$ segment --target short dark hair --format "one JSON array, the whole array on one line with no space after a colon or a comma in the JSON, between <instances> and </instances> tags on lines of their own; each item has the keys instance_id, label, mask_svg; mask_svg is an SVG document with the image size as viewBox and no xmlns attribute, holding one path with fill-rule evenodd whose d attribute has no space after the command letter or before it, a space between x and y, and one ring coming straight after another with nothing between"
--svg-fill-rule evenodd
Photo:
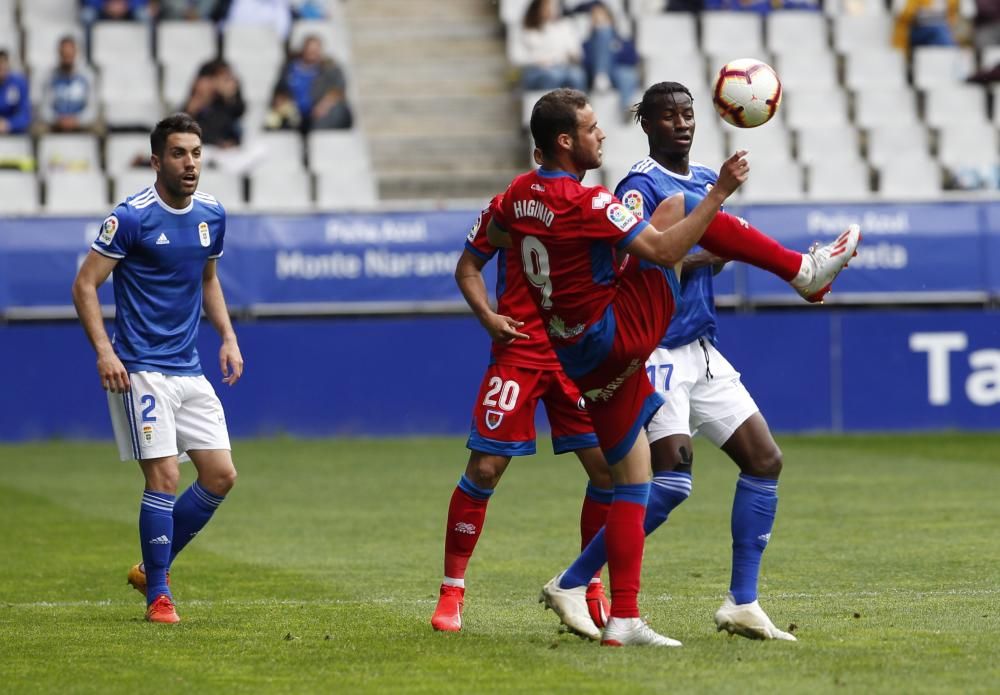
<instances>
[{"instance_id":1,"label":"short dark hair","mask_svg":"<svg viewBox=\"0 0 1000 695\"><path fill-rule=\"evenodd\" d=\"M555 153L555 142L559 135L569 133L575 138L578 122L578 111L586 106L589 102L587 95L577 89L560 88L552 91L542 96L533 107L530 119L530 130L536 145L547 158Z\"/></svg>"},{"instance_id":2,"label":"short dark hair","mask_svg":"<svg viewBox=\"0 0 1000 695\"><path fill-rule=\"evenodd\" d=\"M151 153L162 157L168 136L174 133L193 133L202 138L202 130L196 120L186 113L179 112L171 115L158 122L150 135Z\"/></svg>"},{"instance_id":3,"label":"short dark hair","mask_svg":"<svg viewBox=\"0 0 1000 695\"><path fill-rule=\"evenodd\" d=\"M634 115L635 122L639 123L644 118L651 119L655 117L657 111L663 108L662 102L670 95L678 93L686 94L693 101L693 97L687 87L677 82L660 82L649 87L644 93L641 102L635 104L632 110Z\"/></svg>"},{"instance_id":4,"label":"short dark hair","mask_svg":"<svg viewBox=\"0 0 1000 695\"><path fill-rule=\"evenodd\" d=\"M4 59L9 60L9 54L7 50L2 48L0 48L0 58Z\"/></svg>"}]
</instances>

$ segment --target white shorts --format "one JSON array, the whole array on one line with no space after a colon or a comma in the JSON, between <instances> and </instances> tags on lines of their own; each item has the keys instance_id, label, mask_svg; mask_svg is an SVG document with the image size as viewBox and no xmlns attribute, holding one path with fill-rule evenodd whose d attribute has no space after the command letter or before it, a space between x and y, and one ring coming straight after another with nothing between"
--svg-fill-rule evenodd
<instances>
[{"instance_id":1,"label":"white shorts","mask_svg":"<svg viewBox=\"0 0 1000 695\"><path fill-rule=\"evenodd\" d=\"M656 390L665 400L665 404L657 411L647 428L649 442L653 442L671 435L682 434L693 436L700 433L719 448L732 436L734 431L759 409L740 379L740 374L707 339L671 349L657 348L646 362L647 372Z\"/></svg>"},{"instance_id":2,"label":"white shorts","mask_svg":"<svg viewBox=\"0 0 1000 695\"><path fill-rule=\"evenodd\" d=\"M121 460L145 460L181 454L189 450L230 450L231 446L222 405L208 380L203 376L173 376L155 372L141 371L129 374L131 390L123 394L108 392L109 406L116 442Z\"/></svg>"}]
</instances>

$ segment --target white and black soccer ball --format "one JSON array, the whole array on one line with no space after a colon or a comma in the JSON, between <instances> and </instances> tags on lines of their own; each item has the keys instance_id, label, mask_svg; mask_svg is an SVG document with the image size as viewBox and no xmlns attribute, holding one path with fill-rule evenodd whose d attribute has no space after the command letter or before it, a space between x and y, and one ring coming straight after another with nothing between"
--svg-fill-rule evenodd
<instances>
[{"instance_id":1,"label":"white and black soccer ball","mask_svg":"<svg viewBox=\"0 0 1000 695\"><path fill-rule=\"evenodd\" d=\"M768 64L755 59L745 58L732 61L723 66L719 72L714 86L713 103L718 113L724 120L732 125L743 128L753 128L764 124L774 116L780 103L782 94L781 82L775 71Z\"/></svg>"}]
</instances>

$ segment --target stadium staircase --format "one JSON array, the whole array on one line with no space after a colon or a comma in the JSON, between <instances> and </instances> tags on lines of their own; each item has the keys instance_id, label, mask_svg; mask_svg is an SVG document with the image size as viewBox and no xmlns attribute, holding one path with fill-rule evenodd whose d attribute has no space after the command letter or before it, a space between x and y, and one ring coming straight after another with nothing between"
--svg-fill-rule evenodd
<instances>
[{"instance_id":1,"label":"stadium staircase","mask_svg":"<svg viewBox=\"0 0 1000 695\"><path fill-rule=\"evenodd\" d=\"M530 161L520 125L520 100L511 83L501 23L493 3L464 0L369 0L347 3L355 60L354 79L360 99L357 110L369 139L381 199L484 199L504 189L514 175L524 170Z\"/></svg>"}]
</instances>

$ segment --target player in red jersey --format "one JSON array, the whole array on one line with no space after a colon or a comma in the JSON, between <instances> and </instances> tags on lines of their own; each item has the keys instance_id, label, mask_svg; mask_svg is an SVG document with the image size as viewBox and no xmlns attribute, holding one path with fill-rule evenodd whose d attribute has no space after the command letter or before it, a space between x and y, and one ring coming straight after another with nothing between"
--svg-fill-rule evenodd
<instances>
[{"instance_id":1,"label":"player in red jersey","mask_svg":"<svg viewBox=\"0 0 1000 695\"><path fill-rule=\"evenodd\" d=\"M683 257L696 242L718 256L747 262L783 276L787 270L776 265L771 252L775 243L738 218L719 212L722 204L748 176L749 166L741 150L724 162L717 182L686 218L681 194L662 201L647 222L638 218L605 188L581 185L585 172L601 165L603 134L584 93L563 89L548 93L537 102L531 115L531 131L544 160L541 168L513 179L487 232L493 245L514 248L558 360L583 393L598 438L612 471L614 495L605 528L612 593L611 615L602 635L602 644L676 646L680 643L655 633L639 616L637 599L643 546L643 518L649 493L650 453L643 428L662 403L646 376L643 365L665 332L679 291L678 275ZM586 635L589 616L578 611L578 602L558 587L558 575L543 588L543 597L568 627Z\"/></svg>"},{"instance_id":2,"label":"player in red jersey","mask_svg":"<svg viewBox=\"0 0 1000 695\"><path fill-rule=\"evenodd\" d=\"M553 448L556 454L574 451L590 478L581 510L581 547L585 547L605 522L612 495L610 473L576 385L566 377L552 349L522 273L511 254L490 244L485 231L503 196L496 196L487 209L483 210L469 234L456 269L456 281L471 309L493 340L490 363L478 393L467 447L471 450L467 467L451 498L446 529L444 577L431 623L436 630L455 632L461 630L467 565L482 531L489 499L513 456L535 454L535 415L539 400L544 404L552 432ZM597 634L610 607L598 574L588 587L580 587L598 625L590 624L591 633ZM481 271L493 256L498 254L497 311L491 309Z\"/></svg>"}]
</instances>

